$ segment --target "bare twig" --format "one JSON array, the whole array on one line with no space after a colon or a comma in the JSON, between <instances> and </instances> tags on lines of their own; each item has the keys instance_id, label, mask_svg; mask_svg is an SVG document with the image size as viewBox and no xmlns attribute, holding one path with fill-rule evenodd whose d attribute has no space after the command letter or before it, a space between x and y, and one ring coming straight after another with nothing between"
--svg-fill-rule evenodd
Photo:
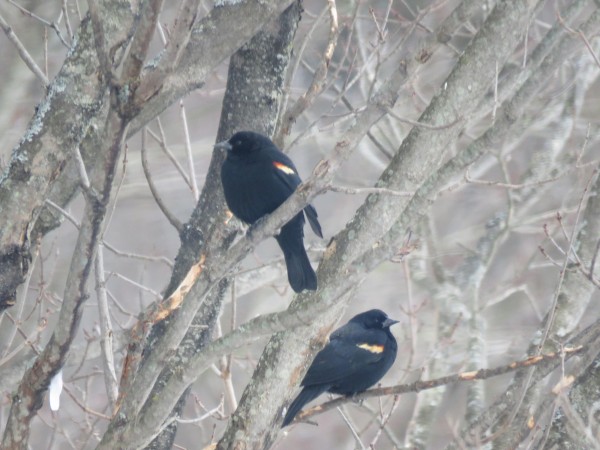
<instances>
[{"instance_id":1,"label":"bare twig","mask_svg":"<svg viewBox=\"0 0 600 450\"><path fill-rule=\"evenodd\" d=\"M223 404L219 404L214 408L208 411L204 414L198 417L189 419L185 419L176 417L171 418L167 421L166 426L167 426L174 421L177 421L178 423L187 424L196 423L200 422L217 413L221 410Z\"/></svg>"},{"instance_id":2,"label":"bare twig","mask_svg":"<svg viewBox=\"0 0 600 450\"><path fill-rule=\"evenodd\" d=\"M9 40L13 43L21 58L38 79L39 79L44 87L48 87L50 83L48 78L35 62L25 47L16 35L12 29L2 16L0 14L0 28L2 28Z\"/></svg>"},{"instance_id":3,"label":"bare twig","mask_svg":"<svg viewBox=\"0 0 600 450\"><path fill-rule=\"evenodd\" d=\"M48 65L48 35L47 30L48 29L44 28L43 43L44 64L44 73L47 77L49 72Z\"/></svg>"},{"instance_id":4,"label":"bare twig","mask_svg":"<svg viewBox=\"0 0 600 450\"><path fill-rule=\"evenodd\" d=\"M197 202L199 198L199 191L197 183L192 150L185 108L182 99L180 102L180 111L184 134L185 140L185 145L188 163L189 174L189 178L191 181L192 192L195 200Z\"/></svg>"},{"instance_id":5,"label":"bare twig","mask_svg":"<svg viewBox=\"0 0 600 450\"><path fill-rule=\"evenodd\" d=\"M183 167L179 162L167 144L165 134L160 117L156 117L156 121L159 129L160 137L155 134L150 128L147 128L147 131L152 138L157 142L162 150L172 163L180 174L186 184L189 186L190 190L192 189L192 185L188 175Z\"/></svg>"},{"instance_id":6,"label":"bare twig","mask_svg":"<svg viewBox=\"0 0 600 450\"><path fill-rule=\"evenodd\" d=\"M594 275L595 267L599 251L600 251L600 239L599 239L596 245L596 246L592 260L590 264L589 275L588 279L592 280L594 279Z\"/></svg>"},{"instance_id":7,"label":"bare twig","mask_svg":"<svg viewBox=\"0 0 600 450\"><path fill-rule=\"evenodd\" d=\"M410 197L415 193L409 192L397 191L392 189L375 187L353 188L344 186L332 185L327 186L327 190L348 194L377 194L397 196L406 197Z\"/></svg>"},{"instance_id":8,"label":"bare twig","mask_svg":"<svg viewBox=\"0 0 600 450\"><path fill-rule=\"evenodd\" d=\"M107 421L111 419L111 416L101 413L90 408L81 402L80 398L72 392L72 391L68 386L64 386L64 390L79 408L86 413Z\"/></svg>"},{"instance_id":9,"label":"bare twig","mask_svg":"<svg viewBox=\"0 0 600 450\"><path fill-rule=\"evenodd\" d=\"M362 450L366 450L366 448L361 439L355 427L350 420L346 415L342 409L338 407L337 409L347 427L350 431L353 437L358 445Z\"/></svg>"},{"instance_id":10,"label":"bare twig","mask_svg":"<svg viewBox=\"0 0 600 450\"><path fill-rule=\"evenodd\" d=\"M144 174L148 183L148 185L153 197L159 208L174 228L180 233L183 229L183 225L175 215L171 213L171 212L163 201L162 198L158 192L151 175L148 165L147 157L146 134L147 130L145 127L141 134L142 143L141 146L141 157Z\"/></svg>"},{"instance_id":11,"label":"bare twig","mask_svg":"<svg viewBox=\"0 0 600 450\"><path fill-rule=\"evenodd\" d=\"M492 112L492 123L494 123L495 122L497 109L500 103L498 100L498 87L499 65L497 60L495 64L496 70L495 69L494 90L494 100ZM526 50L525 53L527 53Z\"/></svg>"},{"instance_id":12,"label":"bare twig","mask_svg":"<svg viewBox=\"0 0 600 450\"><path fill-rule=\"evenodd\" d=\"M68 10L68 6L67 4L68 0L62 0L62 13L65 18L65 24L67 32L68 37L72 42L73 36L74 36L69 17Z\"/></svg>"},{"instance_id":13,"label":"bare twig","mask_svg":"<svg viewBox=\"0 0 600 450\"><path fill-rule=\"evenodd\" d=\"M161 299L162 297L159 293L152 289L146 286L135 281L128 277L117 272L109 272L109 277L115 277L124 281L136 287L141 290L149 293L156 299Z\"/></svg>"},{"instance_id":14,"label":"bare twig","mask_svg":"<svg viewBox=\"0 0 600 450\"><path fill-rule=\"evenodd\" d=\"M80 152L79 147L75 147L75 157L77 162L77 166L79 173L80 180L82 187L86 192L90 190L91 185L83 159Z\"/></svg>"},{"instance_id":15,"label":"bare twig","mask_svg":"<svg viewBox=\"0 0 600 450\"><path fill-rule=\"evenodd\" d=\"M136 253L130 252L125 252L118 249L110 243L103 241L103 244L105 247L116 255L127 258L132 258L141 260L146 261L160 262L164 264L169 268L173 268L173 262L168 258L164 256L153 256Z\"/></svg>"},{"instance_id":16,"label":"bare twig","mask_svg":"<svg viewBox=\"0 0 600 450\"><path fill-rule=\"evenodd\" d=\"M231 371L231 367L232 355L231 354L222 356L219 360L219 368L217 369L214 365L212 366L222 380L225 388L225 396L228 405L229 411L233 412L237 407L237 400L233 383ZM219 338L223 336L221 324L218 320L216 326L217 337ZM232 298L232 304L236 303Z\"/></svg>"},{"instance_id":17,"label":"bare twig","mask_svg":"<svg viewBox=\"0 0 600 450\"><path fill-rule=\"evenodd\" d=\"M286 113L282 120L282 126L280 135L275 141L281 141L285 135L289 134L292 126L299 116L304 111L312 104L315 99L324 89L328 68L336 46L339 32L337 9L335 0L328 0L328 8L330 16L330 28L328 42L320 59L320 64L314 73L313 79L311 85L307 90L294 104Z\"/></svg>"},{"instance_id":18,"label":"bare twig","mask_svg":"<svg viewBox=\"0 0 600 450\"><path fill-rule=\"evenodd\" d=\"M600 68L600 61L588 39L585 34L582 30L575 30L568 26L563 19L559 13L557 13L557 17L560 24L570 33L579 37L583 41L585 45L592 57L598 67Z\"/></svg>"},{"instance_id":19,"label":"bare twig","mask_svg":"<svg viewBox=\"0 0 600 450\"><path fill-rule=\"evenodd\" d=\"M40 334L45 330L48 323L46 319L38 322L38 326L28 335L24 335L19 328L20 324L7 313L7 315L11 320L13 322L14 330L19 332L22 335L23 341L9 352L5 352L0 359L0 366L4 365L21 352L24 347L29 347L33 350L35 354L39 354L39 352L33 343L38 341Z\"/></svg>"},{"instance_id":20,"label":"bare twig","mask_svg":"<svg viewBox=\"0 0 600 450\"><path fill-rule=\"evenodd\" d=\"M450 128L464 121L463 117L459 116L458 115L456 119L449 123L440 125L434 125L408 119L400 117L390 108L388 111L389 115L395 119L401 122L407 123L416 127L422 128L430 130L441 130L445 129Z\"/></svg>"},{"instance_id":21,"label":"bare twig","mask_svg":"<svg viewBox=\"0 0 600 450\"><path fill-rule=\"evenodd\" d=\"M164 29L159 20L156 25L157 25L157 30L159 34L159 36L163 45L165 48L168 42L166 34Z\"/></svg>"},{"instance_id":22,"label":"bare twig","mask_svg":"<svg viewBox=\"0 0 600 450\"><path fill-rule=\"evenodd\" d=\"M564 177L573 171L589 167L598 165L598 161L593 160L586 163L567 167L556 175L545 179L532 182L520 183L505 183L471 178L470 172L472 165L467 168L465 172L464 179L466 183L475 184L485 186L499 187L516 190L529 188L544 185L556 181Z\"/></svg>"},{"instance_id":23,"label":"bare twig","mask_svg":"<svg viewBox=\"0 0 600 450\"><path fill-rule=\"evenodd\" d=\"M148 261L160 262L172 268L174 263L164 256L152 256L135 253L121 251L108 242L103 239L102 244L109 250L119 256L138 259ZM80 224L78 220L71 214L50 200L46 198L45 203L53 208L61 214L79 230Z\"/></svg>"},{"instance_id":24,"label":"bare twig","mask_svg":"<svg viewBox=\"0 0 600 450\"><path fill-rule=\"evenodd\" d=\"M395 411L399 405L400 396L397 395L393 397L393 401L392 405L387 413L381 418L381 422L375 435L371 441L368 448L371 449L375 449L377 443L379 439L386 427L392 415Z\"/></svg>"},{"instance_id":25,"label":"bare twig","mask_svg":"<svg viewBox=\"0 0 600 450\"><path fill-rule=\"evenodd\" d=\"M7 0L10 4L16 7L20 12L26 16L31 18L39 22L45 26L50 28L54 30L62 44L67 48L70 48L70 45L67 43L58 27L57 23L46 20L30 11L17 3L13 0Z\"/></svg>"},{"instance_id":26,"label":"bare twig","mask_svg":"<svg viewBox=\"0 0 600 450\"><path fill-rule=\"evenodd\" d=\"M118 395L118 379L116 374L113 347L113 333L106 291L104 269L103 246L100 244L97 252L95 270L96 278L96 288L98 303L101 340L102 360L104 368L103 372L106 390L111 411L114 411Z\"/></svg>"}]
</instances>

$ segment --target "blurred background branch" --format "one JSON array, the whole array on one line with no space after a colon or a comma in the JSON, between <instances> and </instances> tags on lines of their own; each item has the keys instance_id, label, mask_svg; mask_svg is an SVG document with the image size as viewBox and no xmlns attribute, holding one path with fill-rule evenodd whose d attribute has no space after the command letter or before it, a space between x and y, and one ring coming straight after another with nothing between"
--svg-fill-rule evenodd
<instances>
[{"instance_id":1,"label":"blurred background branch","mask_svg":"<svg viewBox=\"0 0 600 450\"><path fill-rule=\"evenodd\" d=\"M215 2L9 0L0 5L0 165L4 172L0 182L0 427L4 448L270 448L517 448L600 448L594 396L598 353L598 227L599 95L599 1L402 0ZM318 429L301 422L280 432L282 417L310 361L339 321L373 307L401 320L398 359L379 387L358 396L365 399L359 408L346 399L317 399ZM219 174L223 156L211 146L245 128L270 135L295 162L305 182L297 194L249 234L224 206ZM309 258L318 267L319 291L294 296L286 280L285 265L271 235L310 200L315 205L327 239L305 236ZM65 386L52 382L52 397L61 401L57 412L45 405L46 390L58 373Z\"/></svg>"}]
</instances>

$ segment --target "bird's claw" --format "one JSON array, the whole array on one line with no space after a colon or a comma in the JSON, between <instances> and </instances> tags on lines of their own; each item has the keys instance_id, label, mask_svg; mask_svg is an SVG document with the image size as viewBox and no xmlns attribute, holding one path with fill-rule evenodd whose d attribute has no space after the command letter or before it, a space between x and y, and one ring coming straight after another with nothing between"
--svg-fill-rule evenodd
<instances>
[{"instance_id":1,"label":"bird's claw","mask_svg":"<svg viewBox=\"0 0 600 450\"><path fill-rule=\"evenodd\" d=\"M358 398L357 395L359 394L355 393L350 398L351 401L359 406L362 406L364 399L362 398Z\"/></svg>"}]
</instances>

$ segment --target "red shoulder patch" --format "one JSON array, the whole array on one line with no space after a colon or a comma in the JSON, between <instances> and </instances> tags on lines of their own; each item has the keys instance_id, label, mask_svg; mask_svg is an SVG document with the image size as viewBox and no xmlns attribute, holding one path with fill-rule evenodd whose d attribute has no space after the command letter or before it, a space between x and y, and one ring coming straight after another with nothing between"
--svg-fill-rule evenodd
<instances>
[{"instance_id":1,"label":"red shoulder patch","mask_svg":"<svg viewBox=\"0 0 600 450\"><path fill-rule=\"evenodd\" d=\"M293 169L282 163L277 161L273 161L273 165L279 170L289 175L294 174L295 172Z\"/></svg>"},{"instance_id":2,"label":"red shoulder patch","mask_svg":"<svg viewBox=\"0 0 600 450\"><path fill-rule=\"evenodd\" d=\"M362 344L357 344L357 347L368 351L372 353L378 354L383 352L384 350L384 346L375 344L373 345L366 343Z\"/></svg>"}]
</instances>

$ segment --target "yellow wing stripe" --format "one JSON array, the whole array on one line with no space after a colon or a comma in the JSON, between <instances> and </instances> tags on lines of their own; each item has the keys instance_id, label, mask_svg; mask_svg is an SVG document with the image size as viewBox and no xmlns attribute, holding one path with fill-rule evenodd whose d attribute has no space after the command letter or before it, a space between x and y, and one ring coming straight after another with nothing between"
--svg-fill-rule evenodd
<instances>
[{"instance_id":1,"label":"yellow wing stripe","mask_svg":"<svg viewBox=\"0 0 600 450\"><path fill-rule=\"evenodd\" d=\"M357 347L368 351L372 353L378 354L383 352L384 350L384 346L382 345L373 345L366 343L362 344L357 344Z\"/></svg>"},{"instance_id":2,"label":"yellow wing stripe","mask_svg":"<svg viewBox=\"0 0 600 450\"><path fill-rule=\"evenodd\" d=\"M293 174L295 173L293 169L289 167L284 164L277 161L274 161L273 164L276 168L289 175L289 174Z\"/></svg>"}]
</instances>

